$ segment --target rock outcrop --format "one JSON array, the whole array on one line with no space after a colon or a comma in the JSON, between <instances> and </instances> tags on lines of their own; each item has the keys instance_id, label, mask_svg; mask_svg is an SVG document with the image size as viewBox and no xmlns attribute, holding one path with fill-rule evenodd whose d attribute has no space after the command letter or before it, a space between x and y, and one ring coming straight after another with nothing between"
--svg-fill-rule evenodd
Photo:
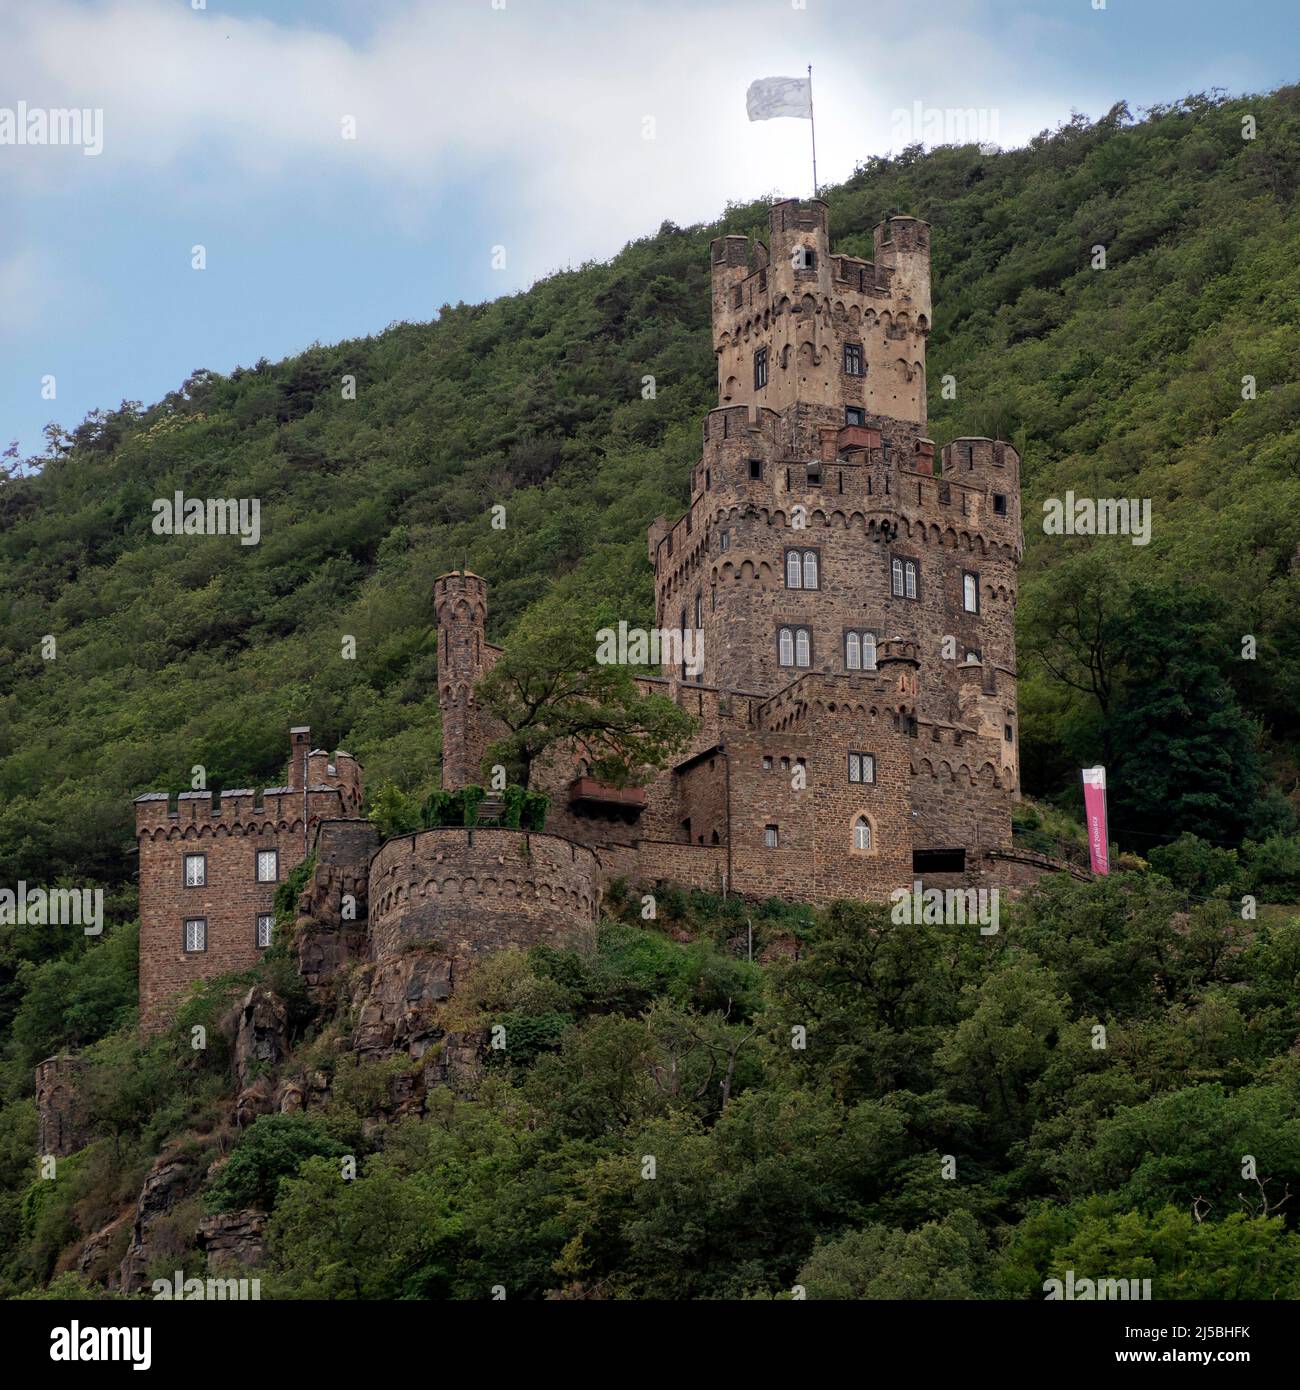
<instances>
[{"instance_id":1,"label":"rock outcrop","mask_svg":"<svg viewBox=\"0 0 1300 1390\"><path fill-rule=\"evenodd\" d=\"M124 1292L135 1293L144 1287L149 1265L156 1253L164 1253L155 1249L154 1227L177 1203L195 1191L199 1175L198 1166L192 1156L179 1154L174 1150L165 1150L157 1159L142 1186L132 1224L130 1240L119 1269L120 1285Z\"/></svg>"},{"instance_id":2,"label":"rock outcrop","mask_svg":"<svg viewBox=\"0 0 1300 1390\"><path fill-rule=\"evenodd\" d=\"M205 1217L199 1224L196 1237L199 1248L206 1253L209 1270L214 1271L255 1268L261 1265L265 1257L264 1232L268 1214L254 1207L242 1210Z\"/></svg>"},{"instance_id":3,"label":"rock outcrop","mask_svg":"<svg viewBox=\"0 0 1300 1390\"><path fill-rule=\"evenodd\" d=\"M127 1211L97 1231L86 1240L77 1261L77 1272L90 1281L104 1281L109 1289L116 1289L120 1276L120 1260L115 1264L113 1260L114 1249L124 1230L129 1228L134 1219L135 1212Z\"/></svg>"},{"instance_id":4,"label":"rock outcrop","mask_svg":"<svg viewBox=\"0 0 1300 1390\"><path fill-rule=\"evenodd\" d=\"M359 1055L372 1055L404 1050L413 1058L418 1058L441 1034L434 1021L434 1006L450 998L453 987L453 966L450 959L430 952L415 950L396 956L375 967L369 977L369 987L360 1009L352 1046Z\"/></svg>"},{"instance_id":5,"label":"rock outcrop","mask_svg":"<svg viewBox=\"0 0 1300 1390\"><path fill-rule=\"evenodd\" d=\"M368 863L379 842L375 828L365 821L340 821L323 824L317 838L315 871L298 899L295 938L299 974L316 1005L323 1005L335 984L351 965L364 959L367 951Z\"/></svg>"},{"instance_id":6,"label":"rock outcrop","mask_svg":"<svg viewBox=\"0 0 1300 1390\"><path fill-rule=\"evenodd\" d=\"M240 1091L246 1090L255 1079L277 1069L288 1053L288 1020L286 1007L274 992L262 985L254 985L241 1003L224 1021L223 1029L231 1040L235 1078Z\"/></svg>"},{"instance_id":7,"label":"rock outcrop","mask_svg":"<svg viewBox=\"0 0 1300 1390\"><path fill-rule=\"evenodd\" d=\"M476 1094L482 1078L488 1037L484 1030L470 1032L451 1032L446 1034L436 1052L431 1054L424 1067L423 1076L426 1090L443 1085L460 1097L472 1098Z\"/></svg>"}]
</instances>

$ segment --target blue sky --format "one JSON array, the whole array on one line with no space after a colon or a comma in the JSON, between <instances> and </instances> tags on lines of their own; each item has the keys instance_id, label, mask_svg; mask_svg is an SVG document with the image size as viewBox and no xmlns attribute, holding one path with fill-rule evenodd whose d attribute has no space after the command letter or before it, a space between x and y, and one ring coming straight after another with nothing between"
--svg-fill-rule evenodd
<instances>
[{"instance_id":1,"label":"blue sky","mask_svg":"<svg viewBox=\"0 0 1300 1390\"><path fill-rule=\"evenodd\" d=\"M997 142L1009 147L1082 111L1095 118L1123 98L1135 109L1213 87L1260 92L1300 78L1300 42L1292 0L1233 6L1201 0L1062 0L929 0L924 6L861 0L359 0L205 0L0 0L0 109L78 107L103 111L103 149L0 145L0 441L36 453L48 420L72 428L91 408L157 399L200 366L220 371L434 315L443 302L480 300L522 288L550 270L611 255L667 218L683 224L710 219L729 201L809 192L808 129L804 121L747 122L744 91L752 78L814 70L820 178L839 181L862 159L906 144L903 111L976 108L995 122ZM191 269L192 246L206 248L207 269ZM41 399L44 378L54 377L55 400Z\"/></svg>"}]
</instances>

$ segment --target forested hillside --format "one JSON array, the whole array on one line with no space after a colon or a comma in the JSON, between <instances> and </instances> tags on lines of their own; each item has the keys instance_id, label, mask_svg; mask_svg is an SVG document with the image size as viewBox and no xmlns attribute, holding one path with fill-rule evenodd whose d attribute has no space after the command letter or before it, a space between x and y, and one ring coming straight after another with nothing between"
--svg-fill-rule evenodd
<instances>
[{"instance_id":1,"label":"forested hillside","mask_svg":"<svg viewBox=\"0 0 1300 1390\"><path fill-rule=\"evenodd\" d=\"M764 204L731 208L716 226L661 229L606 263L558 274L524 293L478 306L445 306L438 319L220 376L199 370L159 403L96 413L69 434L53 429L38 473L0 485L0 880L128 878L129 798L144 788L183 788L199 763L217 788L277 779L288 725L309 722L320 744L347 747L366 764L368 785L433 781L439 745L430 581L463 561L490 578L496 639L553 585L618 604L631 621L651 616L643 531L655 514L681 508L713 382L708 323L708 240L720 232L764 232ZM939 441L972 431L1010 436L1025 456L1027 554L1022 587L1026 782L1031 793L1072 790L1080 760L1121 756L1157 715L1125 698L1129 683L1190 705L1248 764L1221 778L1212 755L1200 769L1233 840L1252 830L1255 732L1276 785L1295 793L1299 696L1300 388L1294 369L1300 301L1300 88L1263 99L1192 99L1133 124L1122 109L989 158L970 146L871 161L829 194L833 245L869 255L871 225L895 209L934 223L935 322L929 349L932 431ZM1041 500L1071 488L1084 495L1151 497L1153 541L1043 536ZM153 535L151 501L174 494L260 498L262 542ZM1093 682L1076 658L1101 647L1115 748L1105 749L1098 702L1060 678ZM1125 778L1115 775L1118 830L1150 831L1151 795L1124 813ZM1179 613L1181 662L1143 649L1142 631L1168 632L1169 612ZM506 530L489 526L494 503L506 505ZM1241 660L1243 634L1257 638L1256 659ZM356 636L356 660L342 659L342 636ZM1106 270L1091 269L1095 245L1106 247ZM1256 118L1256 139L1241 138L1244 114ZM643 376L656 377L655 399L642 399ZM1242 377L1255 378L1255 400L1242 400Z\"/></svg>"},{"instance_id":2,"label":"forested hillside","mask_svg":"<svg viewBox=\"0 0 1300 1390\"><path fill-rule=\"evenodd\" d=\"M483 982L475 1019L518 1018L532 1048L489 1077L484 1101L375 1139L391 1074L349 1068L326 1046L340 1020L296 1018L295 1044L333 1087L321 1115L258 1121L244 1163L209 1200L274 1207L277 1292L334 1296L479 1296L484 1280L535 1293L772 1297L796 1278L826 1296L882 1297L908 1280L963 1296L1020 1295L1100 1247L1123 1275L1159 1246L1184 1294L1296 1296L1300 1237L1269 1205L1300 1182L1296 923L1244 928L1225 894L1300 899L1300 380L1300 87L1261 98L1193 97L1135 120L1123 107L992 156L966 146L871 160L828 195L834 249L870 256L872 224L898 210L933 223L935 317L929 348L931 435L1009 437L1024 456L1025 559L1019 604L1025 788L1070 812L1081 764L1110 767L1114 835L1136 872L1106 885L1049 885L988 949L929 935L899 952L867 907L800 915L769 904L770 932L804 941L803 960L764 968L737 959L735 905L678 903L665 930L607 923L598 959L514 957ZM278 783L290 724L362 761L368 786L419 792L437 783L439 740L431 580L463 562L491 580L490 636L502 641L534 605L613 608L633 623L653 620L645 526L681 508L715 379L708 323L708 240L724 232L765 233L761 201L699 228L662 227L609 261L559 273L517 295L225 375L199 369L160 402L99 412L0 479L0 881L105 887L111 927L99 944L68 932L1 926L0 1293L38 1287L131 1198L163 1140L196 1129L195 1152L214 1158L227 1060L217 1052L181 1073L166 1039L139 1055L131 1027L135 954L131 798L145 789L184 789L200 764L212 789ZM60 1046L88 1047L101 1144L79 1155L56 1197L31 1184L31 1065ZM1043 501L1067 493L1152 500L1152 542L1043 534ZM153 535L151 502L173 495L261 499L261 541ZM355 1284L326 1282L378 1213L411 1241L367 1251ZM356 1185L330 1188L323 1166L342 1146L376 1157ZM837 1040L807 1063L783 1043L796 1022ZM642 1184L629 1155L660 1153L673 1181ZM713 1066L737 1055L732 1096L719 1102ZM1265 1178L1238 1194L1237 1164L1250 1151ZM1199 1197L1214 1205L1207 1225L1188 1214ZM971 1183L941 1179L945 1153ZM447 1174L469 1175L449 1204Z\"/></svg>"}]
</instances>

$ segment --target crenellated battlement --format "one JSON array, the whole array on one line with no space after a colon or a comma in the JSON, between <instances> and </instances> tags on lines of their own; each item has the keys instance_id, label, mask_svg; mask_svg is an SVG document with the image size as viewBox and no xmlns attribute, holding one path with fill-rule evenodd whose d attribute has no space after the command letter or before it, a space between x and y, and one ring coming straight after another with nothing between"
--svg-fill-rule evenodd
<instances>
[{"instance_id":1,"label":"crenellated battlement","mask_svg":"<svg viewBox=\"0 0 1300 1390\"><path fill-rule=\"evenodd\" d=\"M191 829L210 832L297 826L325 818L359 817L364 796L363 768L351 754L339 749L332 757L323 749L308 750L310 731L304 727L290 730L289 784L259 790L244 788L226 789L218 795L210 790L185 791L176 795L174 806L169 792L147 792L134 799L137 835L174 831L178 838Z\"/></svg>"},{"instance_id":2,"label":"crenellated battlement","mask_svg":"<svg viewBox=\"0 0 1300 1390\"><path fill-rule=\"evenodd\" d=\"M207 835L248 833L261 834L269 830L299 830L307 823L325 819L343 819L356 813L343 786L311 785L305 793L297 789L279 787L257 792L250 790L224 792L216 799L211 792L179 793L175 806L171 806L169 793L149 793L135 800L137 837L192 838Z\"/></svg>"},{"instance_id":3,"label":"crenellated battlement","mask_svg":"<svg viewBox=\"0 0 1300 1390\"><path fill-rule=\"evenodd\" d=\"M763 437L775 444L779 442L780 416L777 411L765 407L755 410L748 406L720 406L709 411L703 420L702 435L705 445L739 437L751 442L756 437Z\"/></svg>"},{"instance_id":4,"label":"crenellated battlement","mask_svg":"<svg viewBox=\"0 0 1300 1390\"><path fill-rule=\"evenodd\" d=\"M719 401L724 406L743 404L782 410L796 401L855 408L892 420L925 424L925 339L931 323L929 227L918 219L893 216L874 230L876 261L830 253L826 203L789 200L775 204L769 211L769 247L732 234L711 242L713 340L719 366Z\"/></svg>"},{"instance_id":5,"label":"crenellated battlement","mask_svg":"<svg viewBox=\"0 0 1300 1390\"><path fill-rule=\"evenodd\" d=\"M941 451L942 476L946 480L976 486L982 481L996 480L1004 483L1007 491L1018 493L1020 484L1020 456L1010 443L985 437L960 437L949 442Z\"/></svg>"},{"instance_id":6,"label":"crenellated battlement","mask_svg":"<svg viewBox=\"0 0 1300 1390\"><path fill-rule=\"evenodd\" d=\"M472 622L486 620L487 606L487 583L482 577L468 570L445 572L434 579L434 603L441 620Z\"/></svg>"},{"instance_id":7,"label":"crenellated battlement","mask_svg":"<svg viewBox=\"0 0 1300 1390\"><path fill-rule=\"evenodd\" d=\"M829 252L828 205L819 199L810 201L784 200L769 208L769 240L767 245L736 233L716 238L710 243L715 329L726 315L762 304L765 296L793 295L814 292L866 295L918 305L914 312L929 315L928 276L930 225L916 218L896 214L873 228L874 260ZM927 287L923 296L914 293L919 288L909 257L924 259Z\"/></svg>"},{"instance_id":8,"label":"crenellated battlement","mask_svg":"<svg viewBox=\"0 0 1300 1390\"><path fill-rule=\"evenodd\" d=\"M210 792L148 792L135 800L141 886L141 1020L146 1033L163 1023L175 997L201 979L251 966L269 942L279 890L315 843L322 856L299 916L350 929L348 951L367 950L379 1006L405 1018L411 980L439 999L486 953L507 947L592 945L602 887L613 876L814 904L844 898L881 901L922 872L983 876L992 852L1011 846L1010 808L1018 793L1018 711L1014 618L1021 537L1019 454L1003 441L961 437L939 449L927 433L925 344L930 328L930 226L916 217L892 216L873 230L873 260L830 251L828 206L820 199L773 204L766 243L731 234L711 243L712 324L720 403L705 416L685 512L648 527L657 627L689 630L702 667L668 660L659 676L636 676L641 691L666 696L697 722L671 765L632 788L603 787L589 776L583 748L563 742L532 764L530 787L550 799L545 832L488 826L427 829L378 844L362 815L363 771L349 753L313 747L308 727L292 728L285 785ZM502 652L487 641L488 583L464 568L433 578L444 789L482 781L486 751L501 730L479 702L479 684ZM317 988L328 975L328 946L318 942L302 959ZM396 1025L387 1015L359 1023L358 1036L394 1038Z\"/></svg>"},{"instance_id":9,"label":"crenellated battlement","mask_svg":"<svg viewBox=\"0 0 1300 1390\"><path fill-rule=\"evenodd\" d=\"M814 719L823 712L844 715L867 721L884 719L896 727L900 713L910 710L906 694L899 691L890 673L879 671L850 675L816 671L798 677L774 696L758 705L756 712L756 727L769 732L796 731L806 719Z\"/></svg>"},{"instance_id":10,"label":"crenellated battlement","mask_svg":"<svg viewBox=\"0 0 1300 1390\"><path fill-rule=\"evenodd\" d=\"M270 942L276 892L305 856L312 831L324 821L360 821L364 791L362 767L349 752L312 749L309 727L291 729L287 784L262 789L230 788L223 791L147 792L135 799L136 835L140 859L140 1028L146 1036L166 1024L176 995L198 980L251 967Z\"/></svg>"}]
</instances>

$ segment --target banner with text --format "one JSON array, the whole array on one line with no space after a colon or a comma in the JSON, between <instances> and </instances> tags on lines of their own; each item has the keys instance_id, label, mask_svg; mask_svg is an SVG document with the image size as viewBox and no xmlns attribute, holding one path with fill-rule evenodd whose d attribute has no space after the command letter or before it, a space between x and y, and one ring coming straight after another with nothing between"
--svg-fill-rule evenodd
<instances>
[{"instance_id":1,"label":"banner with text","mask_svg":"<svg viewBox=\"0 0 1300 1390\"><path fill-rule=\"evenodd\" d=\"M1106 805L1106 776L1104 767L1099 765L1082 771L1086 820L1091 866L1093 873L1106 876L1109 872L1108 855L1108 835Z\"/></svg>"}]
</instances>

